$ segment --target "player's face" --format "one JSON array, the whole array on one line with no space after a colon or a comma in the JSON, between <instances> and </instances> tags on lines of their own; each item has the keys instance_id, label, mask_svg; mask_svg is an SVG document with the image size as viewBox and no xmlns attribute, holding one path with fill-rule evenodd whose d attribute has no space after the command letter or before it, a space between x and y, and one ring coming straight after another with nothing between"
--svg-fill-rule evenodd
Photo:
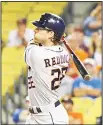
<instances>
[{"instance_id":1,"label":"player's face","mask_svg":"<svg viewBox=\"0 0 103 125\"><path fill-rule=\"evenodd\" d=\"M35 36L34 37L35 41L42 44L43 43L46 41L48 41L48 38L49 40L52 36L52 33L51 35L50 30L48 30L41 28L36 28L34 32L35 32Z\"/></svg>"}]
</instances>

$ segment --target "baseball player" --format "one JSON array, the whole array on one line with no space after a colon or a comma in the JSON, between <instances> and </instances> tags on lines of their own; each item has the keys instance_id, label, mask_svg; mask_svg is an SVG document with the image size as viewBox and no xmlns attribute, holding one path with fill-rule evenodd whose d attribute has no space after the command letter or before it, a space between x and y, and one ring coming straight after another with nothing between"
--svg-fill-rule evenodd
<instances>
[{"instance_id":1,"label":"baseball player","mask_svg":"<svg viewBox=\"0 0 103 125\"><path fill-rule=\"evenodd\" d=\"M29 110L30 114L26 122L26 124L68 124L68 116L66 111L62 105L59 100L59 94L60 83L66 72L68 67L68 63L69 57L68 53L60 44L61 37L63 36L65 28L65 24L62 18L54 14L48 13L44 13L46 14L41 15L40 19L41 20L32 22L32 24L36 26L35 32L35 36L34 40L30 42L25 51L25 61L28 66L28 95L30 100L31 106L29 106ZM36 44L40 44L42 46L40 46Z\"/></svg>"}]
</instances>

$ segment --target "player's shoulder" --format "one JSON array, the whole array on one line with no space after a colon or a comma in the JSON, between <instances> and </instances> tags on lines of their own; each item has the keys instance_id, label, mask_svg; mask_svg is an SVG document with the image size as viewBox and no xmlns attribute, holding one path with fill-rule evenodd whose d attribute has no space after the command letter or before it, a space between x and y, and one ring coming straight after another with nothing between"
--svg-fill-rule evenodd
<instances>
[{"instance_id":1,"label":"player's shoulder","mask_svg":"<svg viewBox=\"0 0 103 125\"><path fill-rule=\"evenodd\" d=\"M62 52L66 51L64 47L60 45L56 45L56 46L44 47L46 50L54 52Z\"/></svg>"},{"instance_id":2,"label":"player's shoulder","mask_svg":"<svg viewBox=\"0 0 103 125\"><path fill-rule=\"evenodd\" d=\"M30 46L38 46L40 45L32 40L34 39L31 39L27 46L27 47Z\"/></svg>"},{"instance_id":3,"label":"player's shoulder","mask_svg":"<svg viewBox=\"0 0 103 125\"><path fill-rule=\"evenodd\" d=\"M25 50L25 51L29 50L28 51L30 50L33 51L38 49L39 47L39 45L38 44L33 42L33 40L31 40L28 44Z\"/></svg>"},{"instance_id":4,"label":"player's shoulder","mask_svg":"<svg viewBox=\"0 0 103 125\"><path fill-rule=\"evenodd\" d=\"M31 56L29 55L33 55L37 53L37 51L36 51L38 47L37 43L35 43L32 41L34 40L30 41L25 49L25 52L24 52L26 56L25 55L25 60L29 57Z\"/></svg>"}]
</instances>

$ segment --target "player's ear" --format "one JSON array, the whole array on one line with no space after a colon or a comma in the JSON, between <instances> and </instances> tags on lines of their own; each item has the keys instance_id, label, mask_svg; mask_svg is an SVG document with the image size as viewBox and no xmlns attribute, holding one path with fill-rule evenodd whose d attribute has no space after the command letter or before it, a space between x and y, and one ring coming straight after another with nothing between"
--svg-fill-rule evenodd
<instances>
[{"instance_id":1,"label":"player's ear","mask_svg":"<svg viewBox=\"0 0 103 125\"><path fill-rule=\"evenodd\" d=\"M50 38L53 38L54 37L54 33L55 32L51 31L49 33Z\"/></svg>"}]
</instances>

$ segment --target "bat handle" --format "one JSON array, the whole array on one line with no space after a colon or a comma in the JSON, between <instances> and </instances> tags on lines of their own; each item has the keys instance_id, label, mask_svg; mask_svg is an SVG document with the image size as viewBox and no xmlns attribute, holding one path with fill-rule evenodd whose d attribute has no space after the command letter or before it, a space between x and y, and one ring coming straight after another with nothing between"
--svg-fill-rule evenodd
<instances>
[{"instance_id":1,"label":"bat handle","mask_svg":"<svg viewBox=\"0 0 103 125\"><path fill-rule=\"evenodd\" d=\"M89 80L91 79L91 75L89 74L88 74L84 76L84 80L88 81Z\"/></svg>"}]
</instances>

